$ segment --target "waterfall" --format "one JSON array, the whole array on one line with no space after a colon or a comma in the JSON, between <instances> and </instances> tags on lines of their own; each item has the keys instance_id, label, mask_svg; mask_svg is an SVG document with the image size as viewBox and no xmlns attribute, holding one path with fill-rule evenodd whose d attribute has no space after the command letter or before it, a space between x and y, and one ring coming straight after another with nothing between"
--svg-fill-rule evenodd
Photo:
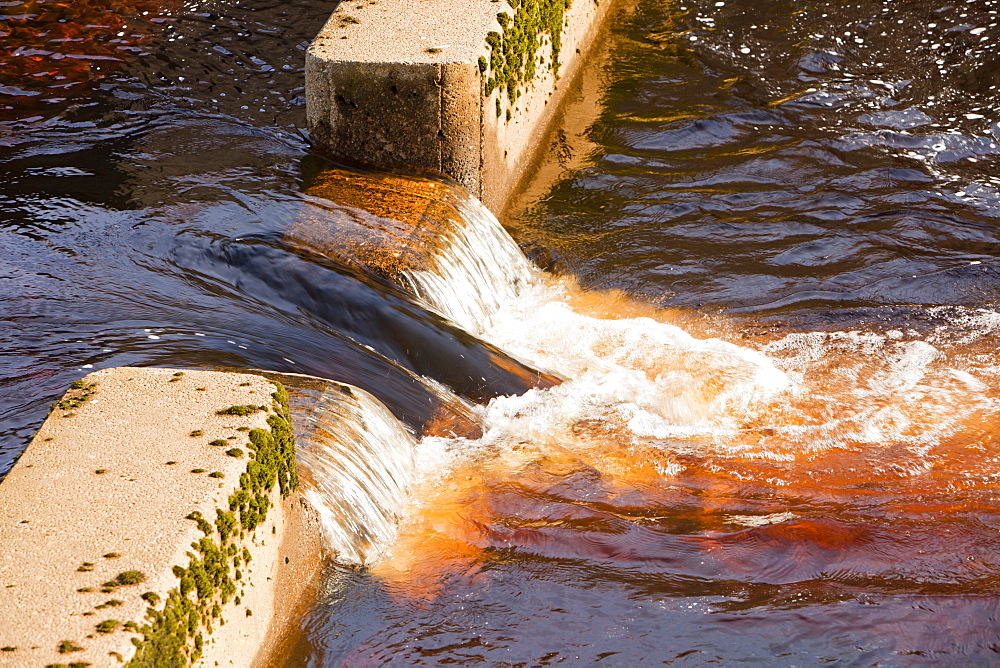
<instances>
[{"instance_id":1,"label":"waterfall","mask_svg":"<svg viewBox=\"0 0 1000 668\"><path fill-rule=\"evenodd\" d=\"M493 323L493 315L505 305L513 302L523 288L538 280L540 273L527 259L493 214L473 196L455 187L449 194L449 207L445 210L444 233L430 268L403 271L403 275L420 301L472 334L482 336Z\"/></svg>"},{"instance_id":2,"label":"waterfall","mask_svg":"<svg viewBox=\"0 0 1000 668\"><path fill-rule=\"evenodd\" d=\"M305 496L319 514L325 540L343 562L364 564L391 542L414 474L415 440L402 425L376 398L356 387L331 382L327 389L314 395L307 410L294 410L300 459L305 468Z\"/></svg>"},{"instance_id":3,"label":"waterfall","mask_svg":"<svg viewBox=\"0 0 1000 668\"><path fill-rule=\"evenodd\" d=\"M436 438L439 449L459 453L527 443L573 442L581 424L614 424L620 443L733 432L747 411L788 386L786 376L758 352L716 339L698 339L679 327L653 318L587 313L574 303L584 293L571 282L535 269L493 215L480 202L460 188L443 185L414 187L409 181L396 181L395 211L416 209L419 213L384 222L371 216L358 225L361 214L314 216L289 232L293 240L396 282L418 302L472 334L540 368L553 370L568 380L558 387L497 399L475 409L483 423L482 438ZM408 510L408 490L418 480L442 474L446 466L433 471L417 463L416 449L436 439L415 440L376 399L356 388L332 384L307 412L302 435L302 458L312 482L306 494L321 516L327 540L343 561L371 565L391 546L398 522ZM399 202L409 188L414 207L400 207Z\"/></svg>"}]
</instances>

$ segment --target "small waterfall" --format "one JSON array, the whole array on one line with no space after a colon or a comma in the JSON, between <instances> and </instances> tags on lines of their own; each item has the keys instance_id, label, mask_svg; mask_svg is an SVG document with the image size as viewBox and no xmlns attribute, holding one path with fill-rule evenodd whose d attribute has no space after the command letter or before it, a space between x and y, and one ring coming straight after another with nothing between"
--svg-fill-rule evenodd
<instances>
[{"instance_id":1,"label":"small waterfall","mask_svg":"<svg viewBox=\"0 0 1000 668\"><path fill-rule=\"evenodd\" d=\"M424 179L387 175L367 178L331 170L316 178L307 193L315 198L286 232L286 240L394 282L426 307L438 313L470 333L478 335L489 328L494 312L517 296L524 287L535 282L542 273L530 263L490 211L460 186Z\"/></svg>"},{"instance_id":2,"label":"small waterfall","mask_svg":"<svg viewBox=\"0 0 1000 668\"><path fill-rule=\"evenodd\" d=\"M300 459L307 469L305 495L320 516L325 539L341 561L363 565L393 540L401 511L414 475L415 440L395 417L374 397L356 387L330 382L328 388L314 396L315 402L295 416Z\"/></svg>"},{"instance_id":3,"label":"small waterfall","mask_svg":"<svg viewBox=\"0 0 1000 668\"><path fill-rule=\"evenodd\" d=\"M528 260L490 211L470 194L455 188L448 198L455 208L448 210L447 233L436 253L431 268L404 271L403 275L410 284L418 299L467 331L480 337L493 324L493 315L505 305L513 302L524 287L536 281L540 273Z\"/></svg>"}]
</instances>

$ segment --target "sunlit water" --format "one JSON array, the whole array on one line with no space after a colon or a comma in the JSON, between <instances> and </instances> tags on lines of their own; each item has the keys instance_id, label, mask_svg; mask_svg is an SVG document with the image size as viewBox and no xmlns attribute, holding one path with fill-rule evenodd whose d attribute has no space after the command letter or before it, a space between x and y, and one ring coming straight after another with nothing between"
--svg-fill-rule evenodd
<instances>
[{"instance_id":1,"label":"sunlit water","mask_svg":"<svg viewBox=\"0 0 1000 668\"><path fill-rule=\"evenodd\" d=\"M297 625L278 661L293 665L477 662L505 665L760 662L787 666L823 663L992 663L1000 647L998 460L997 235L997 8L996 3L757 3L729 0L620 7L601 68L602 110L583 132L557 131L549 154L562 175L509 221L515 236L558 273L534 268L479 204L453 187L419 179L341 171L310 155L301 131L301 49L332 9L316 2L167 6L18 3L4 8L0 173L4 256L0 258L2 466L8 468L64 386L91 368L136 364L273 369L333 379L295 395L307 486L340 559L327 570L317 603ZM79 46L67 63L65 39Z\"/></svg>"}]
</instances>

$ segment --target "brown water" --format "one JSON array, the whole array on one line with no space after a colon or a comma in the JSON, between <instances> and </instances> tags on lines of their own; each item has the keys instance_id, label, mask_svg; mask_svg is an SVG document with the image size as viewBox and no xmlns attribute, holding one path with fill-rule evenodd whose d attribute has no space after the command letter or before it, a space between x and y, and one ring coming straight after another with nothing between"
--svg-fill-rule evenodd
<instances>
[{"instance_id":1,"label":"brown water","mask_svg":"<svg viewBox=\"0 0 1000 668\"><path fill-rule=\"evenodd\" d=\"M288 665L487 663L500 665L755 662L782 665L996 663L1000 625L997 300L998 136L997 3L861 2L849 3L646 2L619 8L607 46L552 141L551 157L507 224L532 257L557 273L535 271L469 198L443 183L342 170L311 154L302 130L301 51L333 7L310 2L186 5L17 2L3 5L0 131L0 346L0 468L8 469L63 388L89 369L126 364L267 368L353 382L385 404L380 435L408 430L416 443L413 478L385 486L399 507L371 502L390 526L365 554L342 554L281 658ZM324 439L356 441L352 425L307 445L316 471Z\"/></svg>"}]
</instances>

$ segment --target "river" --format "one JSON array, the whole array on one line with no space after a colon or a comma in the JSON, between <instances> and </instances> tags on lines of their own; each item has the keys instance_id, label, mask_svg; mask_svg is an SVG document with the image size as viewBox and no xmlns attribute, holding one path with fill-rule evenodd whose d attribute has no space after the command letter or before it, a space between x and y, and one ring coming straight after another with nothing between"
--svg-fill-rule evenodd
<instances>
[{"instance_id":1,"label":"river","mask_svg":"<svg viewBox=\"0 0 1000 668\"><path fill-rule=\"evenodd\" d=\"M126 364L218 368L263 368L348 382L371 393L346 402L331 395L299 427L313 498L340 559L327 569L318 597L285 643L281 661L288 665L487 663L505 665L757 662L777 665L993 663L1000 648L998 394L999 201L998 3L704 1L623 3L552 136L539 172L500 224L473 199L453 186L420 178L344 169L313 153L303 129L302 55L332 6L319 3L72 3L5 2L0 67L0 346L0 470L7 471L64 388L88 370ZM349 486L358 502L338 507L333 485ZM362 462L351 483L337 461ZM362 529L363 542L342 531L346 518Z\"/></svg>"}]
</instances>

